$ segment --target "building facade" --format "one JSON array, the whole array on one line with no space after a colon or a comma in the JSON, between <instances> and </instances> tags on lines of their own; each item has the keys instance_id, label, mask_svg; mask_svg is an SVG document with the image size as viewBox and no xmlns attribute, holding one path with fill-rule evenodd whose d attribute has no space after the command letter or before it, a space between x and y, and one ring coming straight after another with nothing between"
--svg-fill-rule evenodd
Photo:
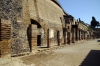
<instances>
[{"instance_id":1,"label":"building facade","mask_svg":"<svg viewBox=\"0 0 100 66\"><path fill-rule=\"evenodd\" d=\"M56 45L59 46L63 44L66 44L75 43L76 41L83 40L87 39L88 33L88 28L85 24L78 21L74 19L74 17L66 13L65 12L58 2L55 0L4 0L0 0L0 35L0 54L4 56L5 55L10 54L10 56L16 55L24 53L28 53L32 52L38 47L44 47L48 48L52 47Z\"/></svg>"}]
</instances>

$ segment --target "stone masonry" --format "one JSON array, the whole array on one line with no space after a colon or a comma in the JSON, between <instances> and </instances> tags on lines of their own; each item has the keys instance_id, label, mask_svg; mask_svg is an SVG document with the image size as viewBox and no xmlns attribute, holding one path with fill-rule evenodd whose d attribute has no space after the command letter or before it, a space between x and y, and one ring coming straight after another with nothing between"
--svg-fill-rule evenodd
<instances>
[{"instance_id":1,"label":"stone masonry","mask_svg":"<svg viewBox=\"0 0 100 66\"><path fill-rule=\"evenodd\" d=\"M33 51L34 51L34 49L38 47L39 44L39 47L52 47L56 45L59 46L63 44L69 44L74 43L80 40L86 40L88 35L90 38L93 33L91 33L91 36L88 30L88 26L85 25L85 24L74 19L74 17L66 13L60 5L56 0L0 0L0 55L2 55L2 56L7 54L11 54L10 56L16 55L29 53ZM32 29L32 25L37 27L34 28L34 26ZM33 32L36 31L36 34Z\"/></svg>"}]
</instances>

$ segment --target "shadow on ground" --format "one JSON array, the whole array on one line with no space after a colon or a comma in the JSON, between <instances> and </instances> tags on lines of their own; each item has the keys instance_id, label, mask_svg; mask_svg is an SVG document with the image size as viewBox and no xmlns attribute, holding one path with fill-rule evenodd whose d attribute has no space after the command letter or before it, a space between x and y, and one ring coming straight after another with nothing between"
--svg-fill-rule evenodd
<instances>
[{"instance_id":1,"label":"shadow on ground","mask_svg":"<svg viewBox=\"0 0 100 66\"><path fill-rule=\"evenodd\" d=\"M100 42L100 40L97 40L97 42Z\"/></svg>"},{"instance_id":2,"label":"shadow on ground","mask_svg":"<svg viewBox=\"0 0 100 66\"><path fill-rule=\"evenodd\" d=\"M87 56L83 61L80 66L100 66L100 50L91 50Z\"/></svg>"}]
</instances>

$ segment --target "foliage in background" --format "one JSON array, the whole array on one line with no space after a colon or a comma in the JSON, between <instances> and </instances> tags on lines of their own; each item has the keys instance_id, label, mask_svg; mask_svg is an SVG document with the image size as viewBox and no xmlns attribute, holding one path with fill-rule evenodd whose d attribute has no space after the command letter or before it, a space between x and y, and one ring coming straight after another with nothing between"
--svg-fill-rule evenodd
<instances>
[{"instance_id":1,"label":"foliage in background","mask_svg":"<svg viewBox=\"0 0 100 66\"><path fill-rule=\"evenodd\" d=\"M100 25L99 21L96 20L94 16L92 16L91 25L91 26L94 30L95 29L97 25L98 28Z\"/></svg>"},{"instance_id":2,"label":"foliage in background","mask_svg":"<svg viewBox=\"0 0 100 66\"><path fill-rule=\"evenodd\" d=\"M88 31L91 32L92 32L92 28L90 27L88 27Z\"/></svg>"}]
</instances>

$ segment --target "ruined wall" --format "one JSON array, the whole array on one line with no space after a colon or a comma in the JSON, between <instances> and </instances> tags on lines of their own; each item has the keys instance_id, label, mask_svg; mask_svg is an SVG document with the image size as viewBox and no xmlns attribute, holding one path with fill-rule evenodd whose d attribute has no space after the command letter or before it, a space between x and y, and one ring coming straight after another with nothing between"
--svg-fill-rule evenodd
<instances>
[{"instance_id":1,"label":"ruined wall","mask_svg":"<svg viewBox=\"0 0 100 66\"><path fill-rule=\"evenodd\" d=\"M12 54L12 55L16 54L20 54L21 53L30 51L28 37L28 30L29 26L31 23L30 19L32 19L30 18L37 20L35 21L42 22L40 23L42 27L44 30L44 34L46 35L42 38L45 38L43 39L46 45L47 41L47 29L49 28L53 28L55 31L55 33L53 34L57 35L56 31L59 30L59 31L62 30L62 26L60 18L61 17L63 18L64 13L62 9L56 4L53 1L49 0L0 0L0 19L3 20L2 23L6 22L4 21L9 21L11 25L10 26L11 29L9 39L9 43L8 40L5 44L9 44L8 43L10 44L9 47L10 52L7 52ZM57 43L57 39L55 38L58 36L55 36L54 40L56 40L55 43ZM0 45L4 45L4 43L3 44L0 40ZM0 51L1 53L1 49ZM8 45L5 45L6 46Z\"/></svg>"},{"instance_id":2,"label":"ruined wall","mask_svg":"<svg viewBox=\"0 0 100 66\"><path fill-rule=\"evenodd\" d=\"M42 0L44 1L40 0L28 0L29 10L30 14L30 18L35 20L39 22L45 22L46 26L48 23L48 27L52 27L59 30L58 27L61 28L62 26L60 17L64 18L63 17L64 13L63 11L57 4L50 0ZM55 25L56 25L56 26L55 27ZM61 30L61 29L60 28L60 30Z\"/></svg>"},{"instance_id":3,"label":"ruined wall","mask_svg":"<svg viewBox=\"0 0 100 66\"><path fill-rule=\"evenodd\" d=\"M20 53L29 51L29 47L27 39L27 32L28 22L27 17L25 20L24 17L25 16L28 14L24 12L26 12L24 7L28 8L27 7L27 6L26 2L27 4L26 0L21 1L23 0L0 0L0 19L9 20L11 21L11 36L10 40L11 44L10 49L11 47L11 54L19 54Z\"/></svg>"},{"instance_id":4,"label":"ruined wall","mask_svg":"<svg viewBox=\"0 0 100 66\"><path fill-rule=\"evenodd\" d=\"M57 45L58 44L57 39L57 31L61 31L62 30L61 17L63 18L64 13L62 9L56 4L52 1L50 0L41 0L43 1L37 0L37 4L39 17L40 18L44 21L44 23L48 25L48 28L52 28L54 31L54 38L50 38L52 39L51 43L55 45Z\"/></svg>"},{"instance_id":5,"label":"ruined wall","mask_svg":"<svg viewBox=\"0 0 100 66\"><path fill-rule=\"evenodd\" d=\"M34 20L37 20L37 15L36 4L35 0L28 0L29 10L30 18L34 18Z\"/></svg>"},{"instance_id":6,"label":"ruined wall","mask_svg":"<svg viewBox=\"0 0 100 66\"><path fill-rule=\"evenodd\" d=\"M63 17L64 13L63 11L57 4L50 0L28 0L29 9L30 15L30 19L33 19L37 21L38 23L39 21L39 23L42 27L44 31L43 44L47 44L46 40L47 42L47 29L49 28L53 28L54 30L54 35L55 33L53 40L56 40L56 41L52 42L57 44L57 35L56 37L57 31L57 30L61 31L62 30L62 26L60 17L64 18Z\"/></svg>"}]
</instances>

